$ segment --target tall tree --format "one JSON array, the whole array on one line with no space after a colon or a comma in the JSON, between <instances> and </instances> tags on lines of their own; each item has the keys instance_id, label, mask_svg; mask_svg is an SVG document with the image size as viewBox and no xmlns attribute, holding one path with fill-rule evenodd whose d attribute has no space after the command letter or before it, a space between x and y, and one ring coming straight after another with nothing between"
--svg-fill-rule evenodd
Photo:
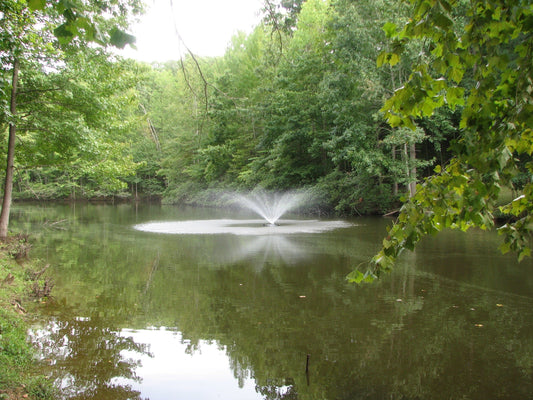
<instances>
[{"instance_id":1,"label":"tall tree","mask_svg":"<svg viewBox=\"0 0 533 400\"><path fill-rule=\"evenodd\" d=\"M139 0L127 0L115 2L90 2L86 3L70 2L55 2L44 0L21 1L1 0L2 10L0 21L2 28L0 32L0 54L3 72L11 70L11 88L2 92L3 101L9 96L9 110L3 110L2 120L8 121L9 128L6 172L4 186L4 195L0 217L0 240L5 240L8 234L9 219L12 193L16 135L18 121L17 114L17 104L20 70L26 64L43 71L47 68L54 68L54 63L62 62L52 32L63 45L68 45L72 48L83 48L88 41L103 44L113 44L121 47L133 42L134 38L124 32L121 28L126 26L129 12L140 12Z\"/></svg>"},{"instance_id":2,"label":"tall tree","mask_svg":"<svg viewBox=\"0 0 533 400\"><path fill-rule=\"evenodd\" d=\"M33 30L28 28L38 23L24 2L2 1L3 9L0 22L3 28L0 32L0 53L2 66L7 69L6 66L11 67L11 88L5 88L2 94L4 102L9 98L9 108L3 110L2 120L7 121L8 127L7 163L6 167L2 208L0 215L0 241L7 237L13 186L14 163L17 122L17 99L19 88L19 77L21 65L21 60L29 56L27 48L36 48L43 51L43 39Z\"/></svg>"},{"instance_id":3,"label":"tall tree","mask_svg":"<svg viewBox=\"0 0 533 400\"><path fill-rule=\"evenodd\" d=\"M133 164L129 144L142 116L138 112L135 86L139 79L134 62L108 61L107 55L100 50L88 48L82 52L73 52L64 56L64 65L57 66L57 70L44 73L37 69L25 71L23 89L19 96L21 116L18 131L16 183L32 188L35 196L76 197L79 193L86 198L92 195L118 193L127 185L119 179L133 172ZM47 185L37 184L43 179L47 181Z\"/></svg>"}]
</instances>

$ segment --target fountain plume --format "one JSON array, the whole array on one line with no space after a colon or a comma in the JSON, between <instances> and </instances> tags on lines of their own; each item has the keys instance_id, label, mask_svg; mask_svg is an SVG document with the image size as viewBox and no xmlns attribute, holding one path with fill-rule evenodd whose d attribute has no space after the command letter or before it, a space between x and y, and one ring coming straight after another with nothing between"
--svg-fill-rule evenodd
<instances>
[{"instance_id":1,"label":"fountain plume","mask_svg":"<svg viewBox=\"0 0 533 400\"><path fill-rule=\"evenodd\" d=\"M303 192L268 193L261 190L259 190L246 195L240 194L236 195L236 202L241 206L253 211L260 216L270 225L276 225L278 220L286 213L301 206L308 196Z\"/></svg>"}]
</instances>

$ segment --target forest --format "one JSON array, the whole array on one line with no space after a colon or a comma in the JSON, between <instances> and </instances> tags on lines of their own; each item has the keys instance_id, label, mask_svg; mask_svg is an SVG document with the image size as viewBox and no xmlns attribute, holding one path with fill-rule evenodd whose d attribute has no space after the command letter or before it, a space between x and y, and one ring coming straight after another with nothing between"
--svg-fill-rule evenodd
<instances>
[{"instance_id":1,"label":"forest","mask_svg":"<svg viewBox=\"0 0 533 400\"><path fill-rule=\"evenodd\" d=\"M428 56L423 42L410 43L400 64L377 67L380 53L392 45L383 26L392 23L403 24L408 18L410 7L401 1L300 0L278 4L266 3L263 21L250 35L235 34L223 57L201 58L191 52L178 61L148 64L118 57L111 49L92 46L61 47L39 30L38 20L23 22L33 30L31 38L24 39L40 45L20 56L20 75L16 115L18 120L14 180L14 199L162 199L165 203L210 204L221 190L248 190L258 187L280 191L299 188L311 189L321 196L324 211L345 215L382 214L397 208L400 197L413 192L417 181L433 172L434 166L446 164L459 128L459 112L446 107L430 117L418 119L416 130L391 127L380 110L385 102L410 76L413 62ZM2 104L8 109L11 79L11 66L4 62ZM1 122L5 132L11 115L4 110ZM455 22L461 28L460 8ZM2 155L8 153L3 142Z\"/></svg>"}]
</instances>

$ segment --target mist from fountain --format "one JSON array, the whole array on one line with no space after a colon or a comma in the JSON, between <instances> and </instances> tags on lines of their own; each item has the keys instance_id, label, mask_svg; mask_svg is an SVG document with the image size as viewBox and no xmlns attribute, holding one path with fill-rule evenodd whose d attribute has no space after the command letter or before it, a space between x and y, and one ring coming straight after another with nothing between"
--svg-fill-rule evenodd
<instances>
[{"instance_id":1,"label":"mist from fountain","mask_svg":"<svg viewBox=\"0 0 533 400\"><path fill-rule=\"evenodd\" d=\"M274 193L269 194L264 191L257 191L246 195L240 194L236 195L236 202L241 206L253 211L264 219L268 225L275 226L280 218L289 211L293 210L302 205L308 196L303 192L296 192Z\"/></svg>"},{"instance_id":2,"label":"mist from fountain","mask_svg":"<svg viewBox=\"0 0 533 400\"><path fill-rule=\"evenodd\" d=\"M296 219L280 219L287 213L303 206L308 207L314 199L313 195L305 191L293 191L282 193L269 193L263 190L257 189L248 194L236 193L223 193L223 203L228 207L238 207L252 211L262 218L260 219L230 219L226 218L218 219L199 219L172 221L157 221L138 224L134 226L135 230L163 234L181 234L192 235L229 234L247 236L276 235L285 235L303 233L318 233L353 226L350 222L338 220Z\"/></svg>"}]
</instances>

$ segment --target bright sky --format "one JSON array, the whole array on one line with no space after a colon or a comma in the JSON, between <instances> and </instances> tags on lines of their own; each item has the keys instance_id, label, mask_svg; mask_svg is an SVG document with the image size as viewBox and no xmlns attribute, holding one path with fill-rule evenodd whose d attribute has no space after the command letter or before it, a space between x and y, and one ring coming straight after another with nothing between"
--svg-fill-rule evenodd
<instances>
[{"instance_id":1,"label":"bright sky","mask_svg":"<svg viewBox=\"0 0 533 400\"><path fill-rule=\"evenodd\" d=\"M260 20L260 11L263 1L259 0L145 0L147 7L147 13L142 17L140 22L132 27L132 32L136 37L137 50L128 48L120 52L123 56L149 62L158 61L177 60L185 51L185 47L180 42L176 33L176 29L187 47L195 54L201 56L218 56L223 55L232 36L239 31L250 33Z\"/></svg>"}]
</instances>

